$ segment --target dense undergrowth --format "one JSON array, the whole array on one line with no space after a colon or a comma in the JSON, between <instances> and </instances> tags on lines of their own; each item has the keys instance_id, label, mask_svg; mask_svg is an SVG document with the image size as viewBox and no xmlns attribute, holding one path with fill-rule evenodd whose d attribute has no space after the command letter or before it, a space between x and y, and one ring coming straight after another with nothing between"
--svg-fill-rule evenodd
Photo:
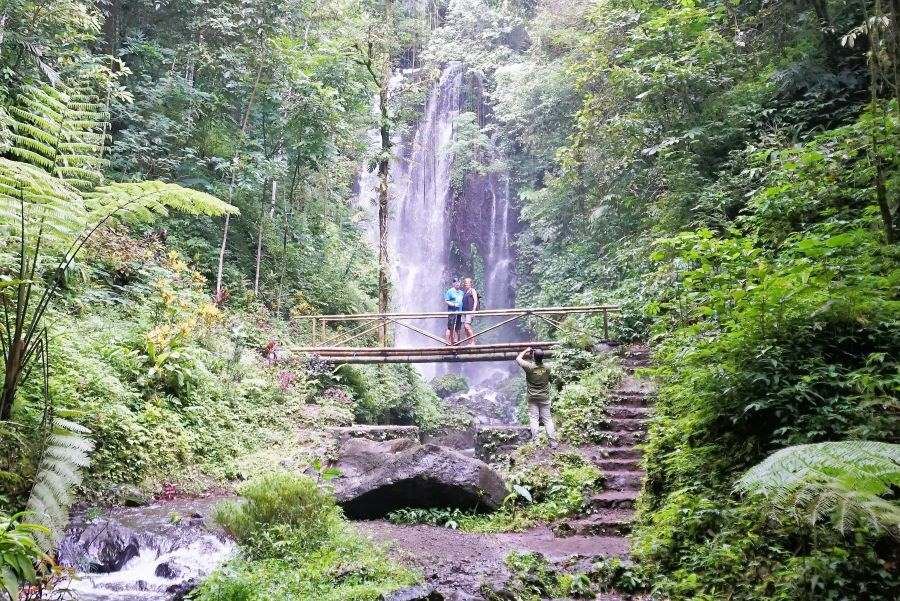
<instances>
[{"instance_id":1,"label":"dense undergrowth","mask_svg":"<svg viewBox=\"0 0 900 601\"><path fill-rule=\"evenodd\" d=\"M256 478L243 485L240 491L242 501L221 503L216 510L216 519L241 546L240 556L212 575L193 596L200 601L230 601L320 599L324 601L350 601L376 599L379 595L416 583L421 577L389 560L385 551L376 547L353 529L345 520L330 494L310 478L275 472Z\"/></svg>"},{"instance_id":2,"label":"dense undergrowth","mask_svg":"<svg viewBox=\"0 0 900 601\"><path fill-rule=\"evenodd\" d=\"M122 230L101 235L93 244L52 317L60 326L51 353L50 392L58 409L73 411L77 421L91 425L95 448L81 489L90 500L143 500L167 483L189 492L249 476L260 468L284 459L302 468L322 450L318 440L299 446L304 431L353 422L419 424L425 429L438 427L447 418L435 393L407 366L388 367L378 378L373 370L315 366L291 357L286 347L303 335L271 316L264 306L252 303L244 307L219 308L209 300L206 280L176 251L151 236L133 238ZM14 504L26 494L37 467L32 451L41 441L28 438L41 418L42 392L38 382L29 381L22 390L14 422L2 425L11 435L3 437L3 495Z\"/></svg>"},{"instance_id":3,"label":"dense undergrowth","mask_svg":"<svg viewBox=\"0 0 900 601\"><path fill-rule=\"evenodd\" d=\"M877 36L897 29L889 17L879 26L859 26L877 7L871 3L617 2L586 3L546 18L530 56L502 74L522 82L540 72L547 86L531 86L531 102L508 101L516 117L539 114L550 101L560 102L556 131L569 138L557 148L555 169L523 180L522 297L550 304L576 299L618 301L625 311L618 335L650 339L659 391L645 459L647 473L633 549L656 594L669 599L890 599L900 592L893 527L854 504L846 486L829 489L837 495L774 501L734 492L735 481L749 468L783 446L825 441L866 440L897 442L898 249L895 241L898 181L896 82L879 69L897 60L897 45ZM544 156L547 119L512 130L516 150L533 159ZM896 486L871 488L896 508ZM854 479L835 464L820 477ZM887 470L883 483L897 482L898 473ZM879 43L877 58L866 52Z\"/></svg>"}]
</instances>

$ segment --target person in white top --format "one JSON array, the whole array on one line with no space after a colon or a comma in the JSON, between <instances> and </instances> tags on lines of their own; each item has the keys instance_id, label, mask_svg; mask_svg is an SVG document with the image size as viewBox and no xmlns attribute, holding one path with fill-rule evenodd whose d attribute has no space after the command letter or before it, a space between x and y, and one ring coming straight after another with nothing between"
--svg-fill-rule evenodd
<instances>
[{"instance_id":1,"label":"person in white top","mask_svg":"<svg viewBox=\"0 0 900 601\"><path fill-rule=\"evenodd\" d=\"M474 287L472 278L467 277L463 281L463 288L464 294L462 304L462 311L466 312L478 310L479 302L479 297L477 291ZM474 314L468 313L463 315L462 321L465 334L464 338L469 338L468 342L470 346L476 345L472 324Z\"/></svg>"}]
</instances>

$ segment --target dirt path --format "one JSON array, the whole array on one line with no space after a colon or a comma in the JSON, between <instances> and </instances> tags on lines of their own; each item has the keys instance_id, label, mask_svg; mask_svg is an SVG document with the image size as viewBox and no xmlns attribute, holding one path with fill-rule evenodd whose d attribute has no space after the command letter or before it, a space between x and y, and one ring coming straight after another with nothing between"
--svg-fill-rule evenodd
<instances>
[{"instance_id":1,"label":"dirt path","mask_svg":"<svg viewBox=\"0 0 900 601\"><path fill-rule=\"evenodd\" d=\"M550 561L603 556L625 556L628 552L628 540L619 536L575 536L557 537L546 525L518 533L478 534L462 532L446 528L423 525L395 525L382 520L356 522L357 528L378 542L387 542L395 558L420 569L428 582L446 595L448 599L477 599L477 592L482 583L503 583L510 577L504 566L504 559L512 551L541 553Z\"/></svg>"},{"instance_id":2,"label":"dirt path","mask_svg":"<svg viewBox=\"0 0 900 601\"><path fill-rule=\"evenodd\" d=\"M647 365L648 351L646 347L634 345L628 348L623 364L628 375L614 392L608 407L608 430L603 444L575 449L601 469L605 477L604 490L590 498L588 513L553 525L557 535L546 524L520 533L477 534L424 525L395 525L382 520L356 522L357 527L375 541L387 545L394 557L422 570L428 584L442 593L447 601L475 601L484 598L478 593L482 583L500 586L510 578L503 559L512 551L541 553L552 563L570 562L585 567L600 557L627 557L630 547L628 537L634 512L633 508L644 479L640 466L640 444L644 439L652 390L648 382L633 377L634 369ZM597 598L606 601L616 601L625 598L615 594L604 594Z\"/></svg>"}]
</instances>

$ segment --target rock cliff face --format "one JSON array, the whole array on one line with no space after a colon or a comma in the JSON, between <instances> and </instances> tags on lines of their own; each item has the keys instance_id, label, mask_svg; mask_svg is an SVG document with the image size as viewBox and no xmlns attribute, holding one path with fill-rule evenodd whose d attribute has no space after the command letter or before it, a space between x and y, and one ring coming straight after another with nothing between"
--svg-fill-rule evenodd
<instances>
[{"instance_id":1,"label":"rock cliff face","mask_svg":"<svg viewBox=\"0 0 900 601\"><path fill-rule=\"evenodd\" d=\"M350 438L340 446L336 467L341 470L342 476L333 481L336 497L349 518L376 518L403 507L457 507L463 509L494 509L500 505L507 491L502 477L489 466L481 461L444 447L428 444L423 445L406 438L379 442L361 438Z\"/></svg>"}]
</instances>

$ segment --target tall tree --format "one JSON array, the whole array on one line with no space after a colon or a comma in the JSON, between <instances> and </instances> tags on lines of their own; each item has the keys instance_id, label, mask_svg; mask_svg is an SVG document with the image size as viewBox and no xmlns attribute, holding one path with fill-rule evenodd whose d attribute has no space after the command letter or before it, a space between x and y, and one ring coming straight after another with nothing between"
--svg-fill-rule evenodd
<instances>
[{"instance_id":1,"label":"tall tree","mask_svg":"<svg viewBox=\"0 0 900 601\"><path fill-rule=\"evenodd\" d=\"M378 118L380 145L380 150L377 156L379 245L378 252L378 309L381 314L388 311L390 298L388 276L389 269L388 236L390 161L392 156L391 125L391 117L389 107L389 85L391 77L391 48L389 43L393 38L394 29L393 0L385 0L380 8L381 14L378 18L369 20L366 30L365 38L354 43L355 61L364 67L378 91ZM379 341L383 346L387 342L387 326L385 321L379 330Z\"/></svg>"}]
</instances>

